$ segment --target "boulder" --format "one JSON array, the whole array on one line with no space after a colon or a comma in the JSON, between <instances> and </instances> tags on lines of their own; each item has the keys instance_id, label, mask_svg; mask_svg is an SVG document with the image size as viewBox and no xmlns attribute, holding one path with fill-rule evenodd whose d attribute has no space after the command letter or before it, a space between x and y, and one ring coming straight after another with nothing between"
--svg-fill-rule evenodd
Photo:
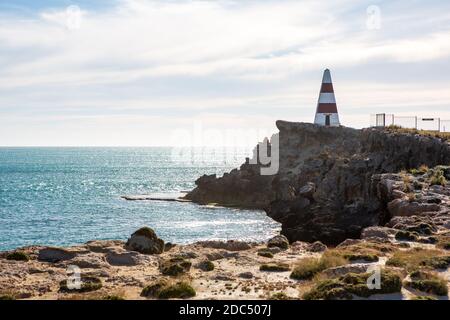
<instances>
[{"instance_id":1,"label":"boulder","mask_svg":"<svg viewBox=\"0 0 450 320\"><path fill-rule=\"evenodd\" d=\"M317 241L309 245L306 249L307 251L312 252L325 252L323 251L327 250L327 246L321 242L319 241Z\"/></svg>"},{"instance_id":2,"label":"boulder","mask_svg":"<svg viewBox=\"0 0 450 320\"><path fill-rule=\"evenodd\" d=\"M125 246L126 250L136 251L140 253L147 254L161 254L164 250L165 246L163 240L159 239L151 228L145 227L134 232L128 240Z\"/></svg>"},{"instance_id":3,"label":"boulder","mask_svg":"<svg viewBox=\"0 0 450 320\"><path fill-rule=\"evenodd\" d=\"M288 249L289 245L289 241L288 240L285 236L281 235L277 235L269 240L267 244L267 247L271 248L272 247L276 247L282 249Z\"/></svg>"}]
</instances>

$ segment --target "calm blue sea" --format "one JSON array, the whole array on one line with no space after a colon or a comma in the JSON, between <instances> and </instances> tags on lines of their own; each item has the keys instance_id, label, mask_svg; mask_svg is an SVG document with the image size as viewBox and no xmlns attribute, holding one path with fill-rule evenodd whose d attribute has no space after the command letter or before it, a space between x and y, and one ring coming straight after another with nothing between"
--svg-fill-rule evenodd
<instances>
[{"instance_id":1,"label":"calm blue sea","mask_svg":"<svg viewBox=\"0 0 450 320\"><path fill-rule=\"evenodd\" d=\"M195 186L194 182L200 175L213 173L222 174L243 163L246 153L235 152L233 157L226 157L216 150L194 149L190 157L174 157L171 148L0 148L0 250L7 250L27 245L73 245L96 239L125 239L140 226L151 226L165 242L186 243L208 239L225 239L265 240L279 230L279 225L266 216L264 212L199 206L191 203L145 201L141 202L132 202L121 199L121 195L153 194L165 196L174 196Z\"/></svg>"}]
</instances>

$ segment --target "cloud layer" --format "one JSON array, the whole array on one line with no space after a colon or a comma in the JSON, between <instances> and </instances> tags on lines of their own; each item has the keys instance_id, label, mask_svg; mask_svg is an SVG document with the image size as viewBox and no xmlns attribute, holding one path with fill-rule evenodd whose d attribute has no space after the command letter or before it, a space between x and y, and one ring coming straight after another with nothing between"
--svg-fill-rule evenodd
<instances>
[{"instance_id":1,"label":"cloud layer","mask_svg":"<svg viewBox=\"0 0 450 320\"><path fill-rule=\"evenodd\" d=\"M13 11L0 10L0 145L164 145L173 143L170 137L176 128L190 128L197 122L220 129L245 128L275 131L273 120L311 121L314 113L322 70L327 66L332 69L341 117L345 125L359 127L368 126L370 113L379 112L409 113L450 117L448 105L450 94L449 89L450 23L449 3L436 1L426 2L394 1L378 2L379 15L374 18L370 2L343 0L326 3L315 1L162 1L124 0L100 9L87 6L61 8L42 5L29 16Z\"/></svg>"}]
</instances>

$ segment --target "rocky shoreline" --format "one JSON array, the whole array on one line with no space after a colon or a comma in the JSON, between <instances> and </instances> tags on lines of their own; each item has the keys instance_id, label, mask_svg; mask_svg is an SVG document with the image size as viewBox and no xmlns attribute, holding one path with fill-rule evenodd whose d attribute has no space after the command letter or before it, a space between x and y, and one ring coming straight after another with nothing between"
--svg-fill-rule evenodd
<instances>
[{"instance_id":1,"label":"rocky shoreline","mask_svg":"<svg viewBox=\"0 0 450 320\"><path fill-rule=\"evenodd\" d=\"M279 145L279 170L276 175L264 176L260 174L261 165L256 163L256 157L222 177L213 175L200 177L196 182L197 187L184 198L200 204L215 203L219 205L263 209L272 218L282 224L282 233L291 241L321 241L327 244L336 245L348 238L358 239L363 229L370 226L378 226L387 223L393 215L388 209L389 200L382 191L388 174L395 174L403 170L410 170L425 166L432 167L450 164L450 145L448 141L434 137L408 133L370 128L361 130L342 127L323 127L311 124L277 121L279 133L273 136L272 140L278 135ZM450 180L450 169L442 168L445 179ZM423 209L426 204L419 204Z\"/></svg>"},{"instance_id":2,"label":"rocky shoreline","mask_svg":"<svg viewBox=\"0 0 450 320\"><path fill-rule=\"evenodd\" d=\"M282 233L265 243L207 241L186 245L167 244L149 227L138 229L127 241L91 241L85 244L66 248L33 246L0 253L0 299L221 299L392 299L447 300L450 281L450 144L438 138L406 133L371 129L325 128L312 125L278 121L277 125L280 130L280 171L274 176L259 175L261 165L246 163L222 177L204 176L197 180L197 188L186 195L185 200L205 204L264 209L271 218L282 223ZM70 287L74 270L79 277L78 288ZM368 285L374 279L378 279L379 286ZM148 198L133 197L128 200L144 200Z\"/></svg>"},{"instance_id":3,"label":"rocky shoreline","mask_svg":"<svg viewBox=\"0 0 450 320\"><path fill-rule=\"evenodd\" d=\"M101 300L144 299L448 299L448 292L450 272L450 232L441 226L441 221L426 221L411 217L391 221L392 227L371 227L364 230L360 240L347 240L335 247L329 247L319 242L312 243L300 242L289 243L285 236L277 236L264 243L207 241L186 245L176 245L165 243L149 228L143 228L135 232L127 241L91 241L83 245L64 248L33 246L0 253L0 299ZM366 286L366 280L377 267L381 272L381 288L369 290ZM67 272L79 269L80 286L74 289L67 287L74 275ZM426 277L427 281L415 280L417 276Z\"/></svg>"}]
</instances>

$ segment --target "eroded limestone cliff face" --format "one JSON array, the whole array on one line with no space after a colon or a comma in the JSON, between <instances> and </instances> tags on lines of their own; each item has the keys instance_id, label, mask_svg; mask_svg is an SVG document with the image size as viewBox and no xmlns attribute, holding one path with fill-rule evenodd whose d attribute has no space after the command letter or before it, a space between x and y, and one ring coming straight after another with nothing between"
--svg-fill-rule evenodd
<instances>
[{"instance_id":1,"label":"eroded limestone cliff face","mask_svg":"<svg viewBox=\"0 0 450 320\"><path fill-rule=\"evenodd\" d=\"M276 175L266 176L260 174L261 164L245 164L222 177L210 176L203 176L196 181L197 187L185 197L200 204L215 203L227 206L258 208L264 209L270 217L282 224L282 232L291 242L299 240L311 242L319 240L328 244L337 244L348 238L359 238L362 228L386 223L390 218L386 203L377 193L381 173L394 173L404 169L416 168L423 164L432 167L441 164L450 164L450 146L448 142L432 137L373 129L360 130L343 127L323 127L311 124L277 121L279 144L279 170Z\"/></svg>"}]
</instances>

